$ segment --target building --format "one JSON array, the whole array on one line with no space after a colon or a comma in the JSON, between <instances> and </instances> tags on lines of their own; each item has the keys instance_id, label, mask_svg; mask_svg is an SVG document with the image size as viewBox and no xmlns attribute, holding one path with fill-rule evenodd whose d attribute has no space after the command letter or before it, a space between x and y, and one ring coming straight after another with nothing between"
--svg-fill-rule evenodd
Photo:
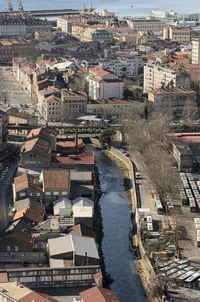
<instances>
[{"instance_id":1,"label":"building","mask_svg":"<svg viewBox=\"0 0 200 302\"><path fill-rule=\"evenodd\" d=\"M94 206L94 202L91 200L87 198L83 197L79 197L72 201L73 207L72 205L73 214L75 225L77 224L81 224L92 229L93 229L93 224Z\"/></svg>"},{"instance_id":2,"label":"building","mask_svg":"<svg viewBox=\"0 0 200 302\"><path fill-rule=\"evenodd\" d=\"M69 198L62 197L58 199L53 202L53 212L55 216L65 216L69 217L72 216L72 204L71 200L67 199Z\"/></svg>"},{"instance_id":3,"label":"building","mask_svg":"<svg viewBox=\"0 0 200 302\"><path fill-rule=\"evenodd\" d=\"M52 26L50 23L45 20L40 19L36 19L30 15L15 14L11 15L6 14L0 16L0 36L7 37L12 37L17 36L22 37L30 34L34 34L37 31L46 31L51 30Z\"/></svg>"},{"instance_id":4,"label":"building","mask_svg":"<svg viewBox=\"0 0 200 302\"><path fill-rule=\"evenodd\" d=\"M173 109L173 111L174 117L178 118L181 117L184 112L184 106L187 106L187 103L190 107L190 102L192 107L195 101L196 104L196 92L185 88L166 88L162 87L164 88L159 88L148 92L148 100L152 102L155 108L162 110L162 107L166 112L166 108L169 108L169 110Z\"/></svg>"},{"instance_id":5,"label":"building","mask_svg":"<svg viewBox=\"0 0 200 302\"><path fill-rule=\"evenodd\" d=\"M170 27L165 27L163 30L163 39L165 40L169 40L181 43L182 42L189 42L190 40L190 28L186 27L182 27L168 26Z\"/></svg>"},{"instance_id":6,"label":"building","mask_svg":"<svg viewBox=\"0 0 200 302\"><path fill-rule=\"evenodd\" d=\"M18 125L22 125L37 126L38 120L38 118L36 116L29 114L25 112L15 112L8 114L8 123L11 124Z\"/></svg>"},{"instance_id":7,"label":"building","mask_svg":"<svg viewBox=\"0 0 200 302\"><path fill-rule=\"evenodd\" d=\"M196 132L192 133L172 133L168 134L168 138L169 137L171 141L170 145L172 153L176 161L178 170L184 172L188 172L193 170L193 168L199 168L200 166L200 158L199 154L200 150L200 133Z\"/></svg>"},{"instance_id":8,"label":"building","mask_svg":"<svg viewBox=\"0 0 200 302\"><path fill-rule=\"evenodd\" d=\"M123 116L124 117L130 114L130 112L134 109L135 103L135 101L131 100L125 100L113 98L112 99L102 100L103 99L94 100L87 105L87 113L90 114L97 114L104 117L109 118L112 116L122 117Z\"/></svg>"},{"instance_id":9,"label":"building","mask_svg":"<svg viewBox=\"0 0 200 302\"><path fill-rule=\"evenodd\" d=\"M99 265L99 256L96 244L94 238L83 236L73 235L69 234L67 235L54 238L48 240L49 259L50 267L54 268L70 266Z\"/></svg>"},{"instance_id":10,"label":"building","mask_svg":"<svg viewBox=\"0 0 200 302\"><path fill-rule=\"evenodd\" d=\"M70 177L70 173L67 169L52 170L42 170L40 177L27 174L23 174L14 178L13 189L13 197L14 201L24 198L34 197L37 199L43 201L47 205L52 201L62 197L68 197L70 193L70 188L71 184Z\"/></svg>"},{"instance_id":11,"label":"building","mask_svg":"<svg viewBox=\"0 0 200 302\"><path fill-rule=\"evenodd\" d=\"M33 47L32 42L24 39L18 38L14 39L0 39L0 63L6 64L11 63L14 57L23 57L30 56L33 52L34 48Z\"/></svg>"},{"instance_id":12,"label":"building","mask_svg":"<svg viewBox=\"0 0 200 302\"><path fill-rule=\"evenodd\" d=\"M83 30L81 36L81 40L84 42L95 42L99 41L104 42L113 42L113 34L109 31L105 29L99 28L87 28Z\"/></svg>"},{"instance_id":13,"label":"building","mask_svg":"<svg viewBox=\"0 0 200 302\"><path fill-rule=\"evenodd\" d=\"M83 91L74 91L67 89L61 89L61 97L63 106L62 110L63 114L64 114L63 119L69 121L74 119L74 118L79 116L85 114L87 107L87 94Z\"/></svg>"},{"instance_id":14,"label":"building","mask_svg":"<svg viewBox=\"0 0 200 302\"><path fill-rule=\"evenodd\" d=\"M61 153L63 155L67 155L72 154L81 153L85 151L85 145L82 139L78 139L78 137L76 141L76 139L73 141L60 141L56 143L56 148L57 152Z\"/></svg>"},{"instance_id":15,"label":"building","mask_svg":"<svg viewBox=\"0 0 200 302\"><path fill-rule=\"evenodd\" d=\"M81 22L82 18L81 15L73 16L74 15L70 15L68 16L61 16L57 18L57 28L61 30L61 31L66 33L68 34L72 34L72 26L76 24L77 23Z\"/></svg>"},{"instance_id":16,"label":"building","mask_svg":"<svg viewBox=\"0 0 200 302\"><path fill-rule=\"evenodd\" d=\"M75 299L75 302L79 302L77 301L84 302L91 302L95 301L102 302L120 302L120 301L114 292L111 290L106 289L101 287L95 286L80 293L81 298L80 300L76 299L78 300Z\"/></svg>"},{"instance_id":17,"label":"building","mask_svg":"<svg viewBox=\"0 0 200 302\"><path fill-rule=\"evenodd\" d=\"M87 78L89 97L89 98L93 100L102 99L117 98L122 99L123 97L124 82L109 72L99 67L95 67L90 69Z\"/></svg>"},{"instance_id":18,"label":"building","mask_svg":"<svg viewBox=\"0 0 200 302\"><path fill-rule=\"evenodd\" d=\"M52 32L51 31L51 30L47 31L36 31L35 34L35 39L39 41L48 41L52 40L54 36Z\"/></svg>"},{"instance_id":19,"label":"building","mask_svg":"<svg viewBox=\"0 0 200 302\"><path fill-rule=\"evenodd\" d=\"M200 64L200 39L192 39L192 64Z\"/></svg>"},{"instance_id":20,"label":"building","mask_svg":"<svg viewBox=\"0 0 200 302\"><path fill-rule=\"evenodd\" d=\"M108 60L104 60L99 62L98 64L101 68L109 71L116 75L116 76L121 78L122 77L134 78L134 77L138 76L139 72L143 69L144 64L142 58L137 55L139 54L135 53L135 55L129 56L123 56L122 58L111 60L113 59Z\"/></svg>"},{"instance_id":21,"label":"building","mask_svg":"<svg viewBox=\"0 0 200 302\"><path fill-rule=\"evenodd\" d=\"M0 296L0 300L1 302L5 301L10 302L25 302L29 301L42 302L49 302L49 301L53 302L57 302L59 301L47 295L41 294L34 291L25 286L21 283L17 282L8 282L8 280L3 281L5 282L0 282L0 289L1 287Z\"/></svg>"},{"instance_id":22,"label":"building","mask_svg":"<svg viewBox=\"0 0 200 302\"><path fill-rule=\"evenodd\" d=\"M44 195L46 195L42 198L45 200L54 200L58 199L62 197L69 197L70 193L71 182L70 177L70 171L66 169L61 169L57 170L42 170L40 177L40 181L42 184L42 190Z\"/></svg>"},{"instance_id":23,"label":"building","mask_svg":"<svg viewBox=\"0 0 200 302\"><path fill-rule=\"evenodd\" d=\"M26 138L26 142L22 145L20 152L21 159L20 160L19 165L23 167L49 167L51 159L51 152L56 150L56 138L54 130L50 129L46 127L39 127L41 128L34 129L30 131Z\"/></svg>"},{"instance_id":24,"label":"building","mask_svg":"<svg viewBox=\"0 0 200 302\"><path fill-rule=\"evenodd\" d=\"M129 33L121 35L120 35L119 39L122 44L123 42L127 44L133 45L137 45L141 43L141 38L139 34L137 33Z\"/></svg>"},{"instance_id":25,"label":"building","mask_svg":"<svg viewBox=\"0 0 200 302\"><path fill-rule=\"evenodd\" d=\"M165 22L161 20L157 19L131 19L133 20L128 20L128 22L134 31L135 30L136 32L141 31L152 31L155 35L158 32L163 31L163 29L165 26Z\"/></svg>"},{"instance_id":26,"label":"building","mask_svg":"<svg viewBox=\"0 0 200 302\"><path fill-rule=\"evenodd\" d=\"M177 13L173 11L169 11L157 10L152 10L149 15L156 18L165 18L163 19L170 17L176 17L177 15Z\"/></svg>"},{"instance_id":27,"label":"building","mask_svg":"<svg viewBox=\"0 0 200 302\"><path fill-rule=\"evenodd\" d=\"M170 85L172 87L183 87L189 89L190 87L190 75L186 73L183 69L179 68L179 69L174 68L155 62L157 63L149 63L145 64L144 69L144 85L143 89L146 94L148 91L163 87Z\"/></svg>"}]
</instances>

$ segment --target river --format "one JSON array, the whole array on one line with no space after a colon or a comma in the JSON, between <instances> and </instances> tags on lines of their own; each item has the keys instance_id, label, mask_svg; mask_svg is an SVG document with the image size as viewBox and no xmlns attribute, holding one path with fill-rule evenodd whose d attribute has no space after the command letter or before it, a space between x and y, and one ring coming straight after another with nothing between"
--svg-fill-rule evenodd
<instances>
[{"instance_id":1,"label":"river","mask_svg":"<svg viewBox=\"0 0 200 302\"><path fill-rule=\"evenodd\" d=\"M148 15L149 11L157 9L166 10L173 10L179 13L196 13L200 11L200 0L194 0L190 1L186 0L151 0L153 1L145 0L130 0L126 1L116 0L91 0L85 0L81 1L77 0L55 0L51 1L47 0L34 0L36 1L28 0L22 0L23 5L25 10L52 9L70 8L71 9L81 9L84 2L88 9L90 2L95 9L100 10L105 8L116 13L116 15L121 16L141 16ZM0 10L4 10L8 5L8 0L0 0ZM18 0L11 0L14 9L17 9L18 5Z\"/></svg>"},{"instance_id":2,"label":"river","mask_svg":"<svg viewBox=\"0 0 200 302\"><path fill-rule=\"evenodd\" d=\"M111 278L115 280L111 283L111 288L118 296L121 302L141 302L146 301L145 293L136 269L136 259L133 253L129 238L129 234L132 227L130 217L131 206L130 201L124 194L123 177L120 168L100 151L94 150L95 158L99 173L99 177L102 193L103 193L100 199L101 210L103 222L103 229L104 235L102 245L103 254L106 268L106 272L110 274Z\"/></svg>"}]
</instances>

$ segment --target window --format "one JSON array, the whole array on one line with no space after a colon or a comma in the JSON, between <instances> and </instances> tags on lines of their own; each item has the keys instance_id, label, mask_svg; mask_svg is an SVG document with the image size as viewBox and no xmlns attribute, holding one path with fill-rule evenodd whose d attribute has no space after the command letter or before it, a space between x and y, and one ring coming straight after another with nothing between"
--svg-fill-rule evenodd
<instances>
[{"instance_id":1,"label":"window","mask_svg":"<svg viewBox=\"0 0 200 302\"><path fill-rule=\"evenodd\" d=\"M46 191L45 194L46 195L51 195L51 192Z\"/></svg>"},{"instance_id":2,"label":"window","mask_svg":"<svg viewBox=\"0 0 200 302\"><path fill-rule=\"evenodd\" d=\"M25 193L21 193L18 195L22 196L25 196Z\"/></svg>"},{"instance_id":3,"label":"window","mask_svg":"<svg viewBox=\"0 0 200 302\"><path fill-rule=\"evenodd\" d=\"M16 244L15 248L15 252L18 252L19 250L19 248Z\"/></svg>"},{"instance_id":4,"label":"window","mask_svg":"<svg viewBox=\"0 0 200 302\"><path fill-rule=\"evenodd\" d=\"M11 250L11 249L10 245L7 245L7 251L10 252Z\"/></svg>"},{"instance_id":5,"label":"window","mask_svg":"<svg viewBox=\"0 0 200 302\"><path fill-rule=\"evenodd\" d=\"M54 195L59 195L59 192L58 191L54 191L53 194Z\"/></svg>"}]
</instances>

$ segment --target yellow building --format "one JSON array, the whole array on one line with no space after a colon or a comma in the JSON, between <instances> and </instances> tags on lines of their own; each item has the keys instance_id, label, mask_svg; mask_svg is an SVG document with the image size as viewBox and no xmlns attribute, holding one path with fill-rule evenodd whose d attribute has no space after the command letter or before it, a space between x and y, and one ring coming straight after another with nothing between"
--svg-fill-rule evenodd
<instances>
[{"instance_id":1,"label":"yellow building","mask_svg":"<svg viewBox=\"0 0 200 302\"><path fill-rule=\"evenodd\" d=\"M189 42L190 40L190 30L189 28L185 28L181 27L169 26L171 27L165 27L163 30L163 40L170 40L178 42Z\"/></svg>"}]
</instances>

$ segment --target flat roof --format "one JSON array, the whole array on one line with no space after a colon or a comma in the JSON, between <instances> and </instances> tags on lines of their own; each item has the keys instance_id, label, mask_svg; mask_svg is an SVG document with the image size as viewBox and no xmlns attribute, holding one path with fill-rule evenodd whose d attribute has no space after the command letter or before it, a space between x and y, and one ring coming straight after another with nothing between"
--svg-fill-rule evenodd
<instances>
[{"instance_id":1,"label":"flat roof","mask_svg":"<svg viewBox=\"0 0 200 302\"><path fill-rule=\"evenodd\" d=\"M12 298L16 300L20 300L21 299L27 295L33 292L32 291L32 290L24 286L23 288L19 287L16 282L3 282L1 283L0 284L0 288L4 288L2 289L6 290L5 294Z\"/></svg>"}]
</instances>

